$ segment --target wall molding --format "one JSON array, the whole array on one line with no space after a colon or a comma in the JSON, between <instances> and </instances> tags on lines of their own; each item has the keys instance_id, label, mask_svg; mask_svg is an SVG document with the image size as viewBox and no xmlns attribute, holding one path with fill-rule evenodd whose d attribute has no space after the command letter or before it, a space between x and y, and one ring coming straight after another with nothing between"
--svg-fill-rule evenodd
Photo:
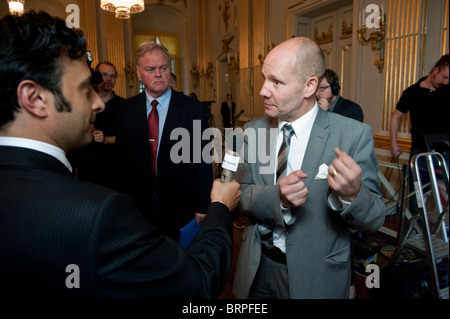
<instances>
[{"instance_id":1,"label":"wall molding","mask_svg":"<svg viewBox=\"0 0 450 319\"><path fill-rule=\"evenodd\" d=\"M390 150L391 145L390 141L390 137L388 136L375 135L373 138L374 138L374 147L377 148L381 149ZM403 153L408 153L410 152L411 144L411 140L409 139L397 138L397 141L398 145Z\"/></svg>"}]
</instances>

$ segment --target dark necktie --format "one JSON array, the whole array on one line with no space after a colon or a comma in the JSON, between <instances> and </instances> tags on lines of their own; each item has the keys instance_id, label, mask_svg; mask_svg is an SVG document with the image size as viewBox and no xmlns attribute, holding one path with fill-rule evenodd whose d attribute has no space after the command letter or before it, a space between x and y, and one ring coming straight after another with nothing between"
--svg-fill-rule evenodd
<instances>
[{"instance_id":1,"label":"dark necktie","mask_svg":"<svg viewBox=\"0 0 450 319\"><path fill-rule=\"evenodd\" d=\"M157 108L158 101L156 100L151 101L152 109L149 115L148 120L149 139L150 149L150 153L151 175L151 187L153 190L156 186L157 176L156 168L157 158L158 143L159 137L159 117L158 113Z\"/></svg>"}]
</instances>

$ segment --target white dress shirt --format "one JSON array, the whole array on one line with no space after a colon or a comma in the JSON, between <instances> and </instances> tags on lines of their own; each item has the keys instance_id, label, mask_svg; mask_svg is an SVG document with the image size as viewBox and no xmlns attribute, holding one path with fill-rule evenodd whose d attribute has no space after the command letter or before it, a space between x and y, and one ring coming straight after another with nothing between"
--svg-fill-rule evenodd
<instances>
[{"instance_id":1,"label":"white dress shirt","mask_svg":"<svg viewBox=\"0 0 450 319\"><path fill-rule=\"evenodd\" d=\"M287 175L294 171L302 169L301 168L311 132L318 110L318 105L316 101L316 106L307 113L295 121L290 123L294 129L295 135L291 137L287 165ZM285 246L286 234L286 227L276 226L273 233L273 239L274 245L281 249L284 252L286 252ZM276 155L283 141L283 135L282 128L287 122L279 120L278 127L279 132L277 138ZM276 169L277 165L275 165L274 183L276 184ZM285 209L282 206L281 209Z\"/></svg>"}]
</instances>

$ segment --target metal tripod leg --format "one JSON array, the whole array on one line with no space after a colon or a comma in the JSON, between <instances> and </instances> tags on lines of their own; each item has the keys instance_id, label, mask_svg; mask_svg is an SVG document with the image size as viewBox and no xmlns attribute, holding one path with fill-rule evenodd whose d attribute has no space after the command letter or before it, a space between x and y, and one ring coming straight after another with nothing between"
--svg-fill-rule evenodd
<instances>
[{"instance_id":1,"label":"metal tripod leg","mask_svg":"<svg viewBox=\"0 0 450 319\"><path fill-rule=\"evenodd\" d=\"M421 216L423 232L423 241L428 263L430 274L430 280L434 297L441 298L436 262L437 256L435 255L434 246L438 243L443 241L447 243L447 252L446 256L448 257L448 239L446 234L444 234L442 239L439 241L437 234L433 234L431 231L427 210L424 199L422 180L420 174L420 169L418 163L420 158L425 158L431 185L431 192L434 198L435 211L439 214L439 218L443 212L442 203L440 197L435 168L433 162L433 158L436 159L440 167L448 195L448 170L441 154L434 152L419 154L413 157L412 162L414 166L413 173L413 177L419 211ZM439 224L435 229L440 229ZM442 222L442 218L437 219Z\"/></svg>"},{"instance_id":2,"label":"metal tripod leg","mask_svg":"<svg viewBox=\"0 0 450 319\"><path fill-rule=\"evenodd\" d=\"M448 208L444 209L441 200L435 168L433 160L438 164L446 190L446 208L448 205L448 169L444 160L441 154L435 152L423 153L414 156L410 162L418 208L410 222L405 236L400 241L391 263L396 263L403 249L407 246L417 251L425 256L430 274L430 280L433 296L437 298L442 298L442 293L440 289L436 263L441 259L449 256L448 243L448 237L445 228L441 226L444 220L444 214L448 212ZM432 233L430 222L429 223L426 201L430 197L434 198L434 209L438 216L436 225ZM430 183L423 185L419 165L419 159L425 159ZM412 229L419 225L422 230L421 234L411 237ZM424 188L429 187L431 189L424 194ZM417 226L417 219L422 222ZM448 286L446 290L448 294Z\"/></svg>"}]
</instances>

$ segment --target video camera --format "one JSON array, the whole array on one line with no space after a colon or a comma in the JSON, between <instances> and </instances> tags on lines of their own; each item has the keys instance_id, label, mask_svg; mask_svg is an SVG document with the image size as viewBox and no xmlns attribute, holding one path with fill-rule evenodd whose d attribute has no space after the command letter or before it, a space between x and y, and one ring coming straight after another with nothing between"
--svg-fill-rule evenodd
<instances>
[{"instance_id":1,"label":"video camera","mask_svg":"<svg viewBox=\"0 0 450 319\"><path fill-rule=\"evenodd\" d=\"M87 62L88 66L91 71L91 82L93 87L95 91L98 91L98 85L103 82L103 77L101 73L93 70L93 69L91 66L93 59L92 55L90 51L88 51L86 52L87 56Z\"/></svg>"}]
</instances>

